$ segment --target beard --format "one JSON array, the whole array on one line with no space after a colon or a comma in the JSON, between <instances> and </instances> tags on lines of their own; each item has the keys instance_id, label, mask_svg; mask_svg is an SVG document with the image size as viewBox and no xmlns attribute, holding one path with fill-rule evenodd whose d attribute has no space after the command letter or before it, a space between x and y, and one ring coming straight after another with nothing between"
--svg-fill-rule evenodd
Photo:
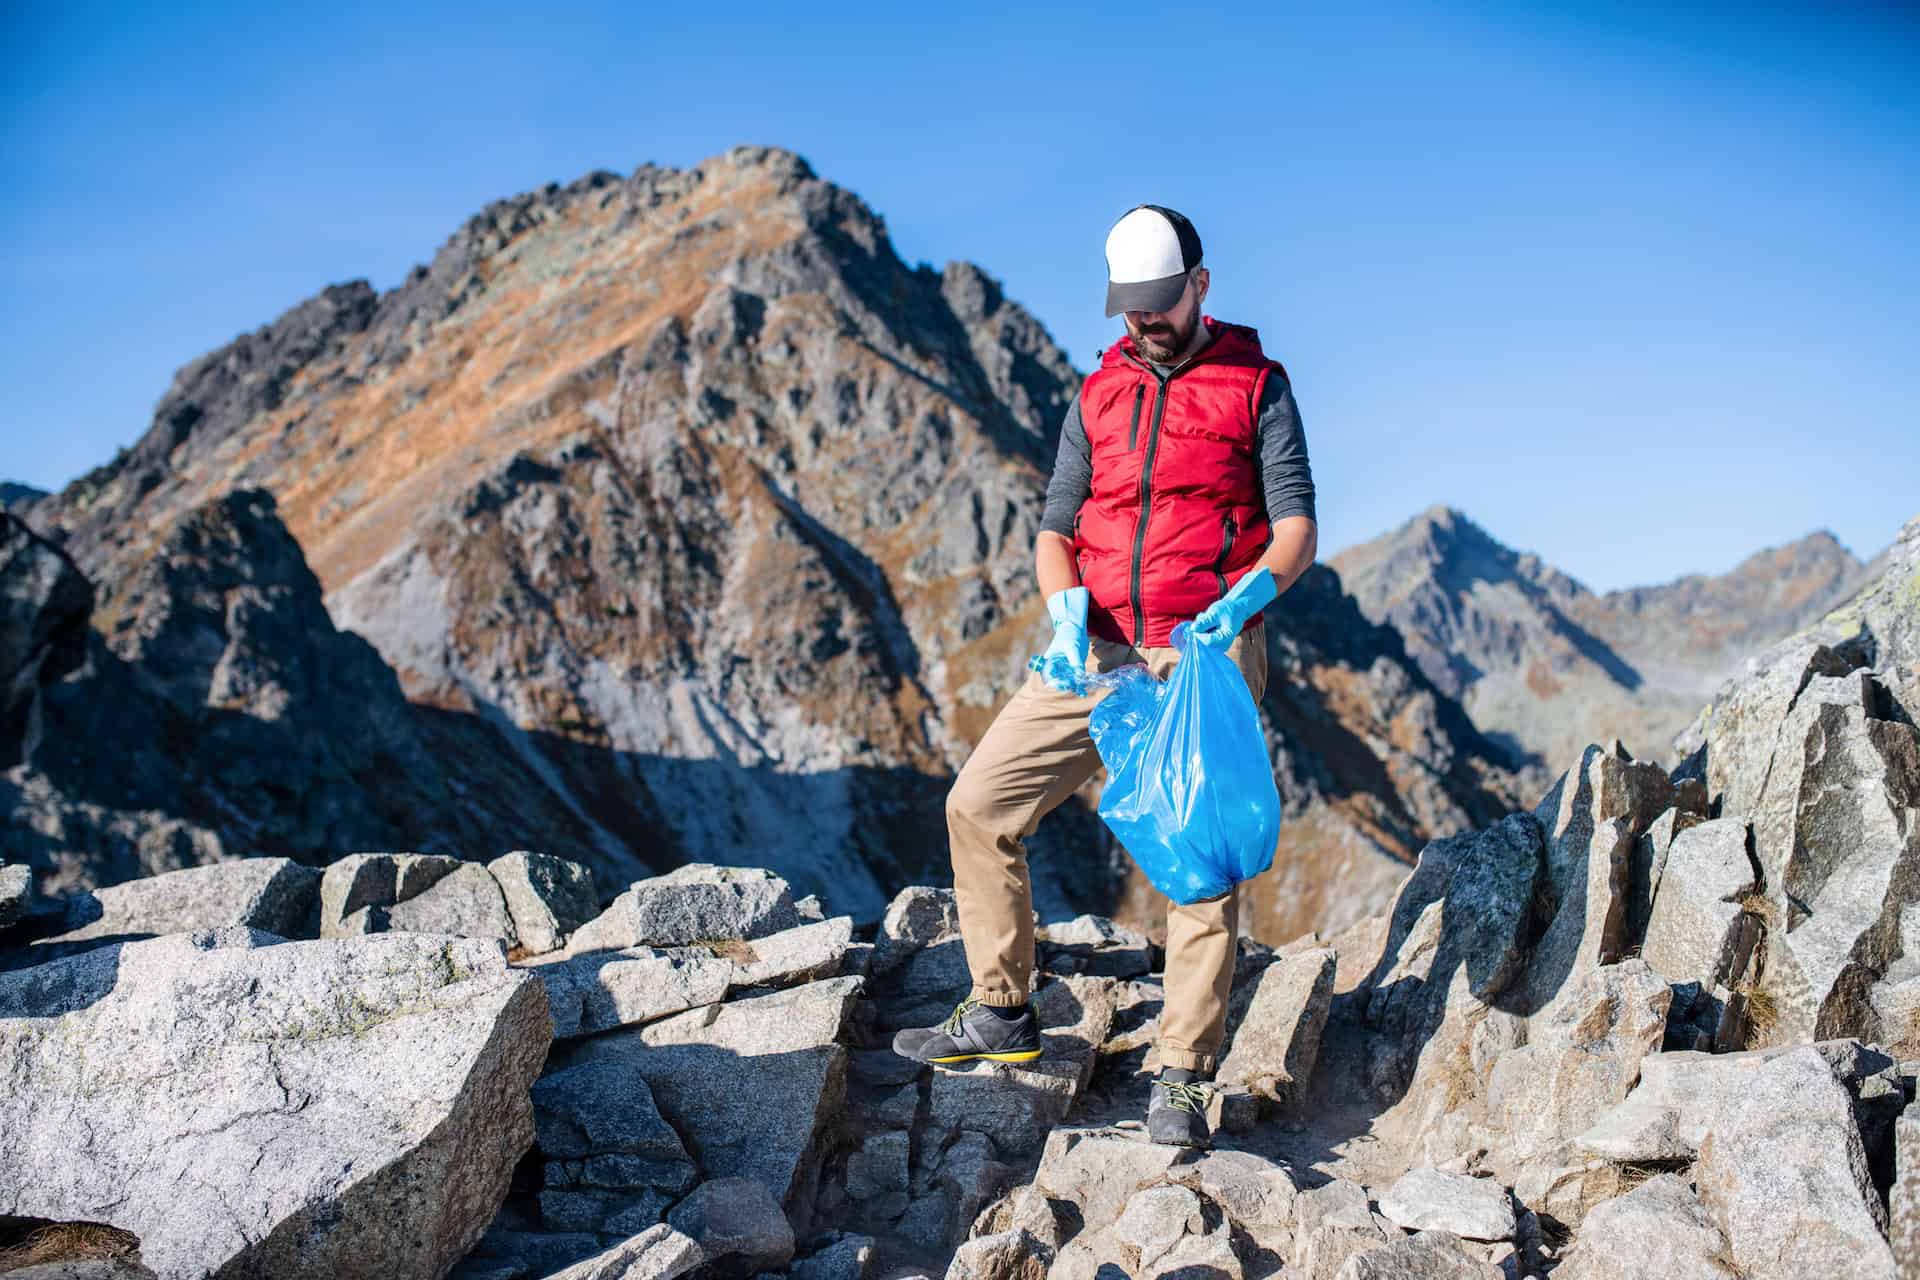
<instances>
[{"instance_id":1,"label":"beard","mask_svg":"<svg viewBox=\"0 0 1920 1280\"><path fill-rule=\"evenodd\" d=\"M1199 321L1199 314L1197 306L1183 327L1164 322L1149 326L1136 327L1130 320L1127 327L1141 353L1148 361L1158 364L1172 364L1192 343Z\"/></svg>"}]
</instances>

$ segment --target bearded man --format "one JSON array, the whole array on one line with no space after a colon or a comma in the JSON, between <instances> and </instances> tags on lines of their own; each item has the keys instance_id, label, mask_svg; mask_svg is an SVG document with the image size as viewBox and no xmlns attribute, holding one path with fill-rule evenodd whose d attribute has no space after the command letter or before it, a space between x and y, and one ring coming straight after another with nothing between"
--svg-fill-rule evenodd
<instances>
[{"instance_id":1,"label":"bearded man","mask_svg":"<svg viewBox=\"0 0 1920 1280\"><path fill-rule=\"evenodd\" d=\"M1221 648L1242 672L1257 705L1264 691L1268 662L1263 610L1312 564L1317 548L1313 482L1297 407L1283 366L1263 355L1256 331L1201 314L1211 278L1190 220L1163 206L1141 204L1121 217L1107 236L1107 316L1125 313L1126 336L1107 350L1066 413L1035 550L1037 582L1053 626L1052 641L971 754L950 793L946 807L956 899L973 989L942 1024L899 1031L894 1051L924 1062L1030 1061L1042 1055L1039 1029L1028 1002L1034 959L1033 914L1024 839L1101 766L1086 725L1101 691L1088 689L1084 675L1142 662L1163 679L1180 659L1170 633L1185 620L1192 641ZM1168 911L1163 1006L1156 1049L1160 1070L1150 1089L1146 1126L1154 1142L1206 1146L1206 1085L1217 1067L1237 946L1237 891Z\"/></svg>"}]
</instances>

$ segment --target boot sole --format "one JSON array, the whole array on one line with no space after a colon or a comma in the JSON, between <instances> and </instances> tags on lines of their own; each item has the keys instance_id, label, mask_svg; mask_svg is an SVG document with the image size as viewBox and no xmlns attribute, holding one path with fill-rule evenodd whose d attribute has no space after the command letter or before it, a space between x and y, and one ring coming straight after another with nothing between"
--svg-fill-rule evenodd
<instances>
[{"instance_id":1,"label":"boot sole","mask_svg":"<svg viewBox=\"0 0 1920 1280\"><path fill-rule=\"evenodd\" d=\"M1188 1149L1205 1149L1211 1147L1211 1140L1170 1139L1162 1138L1154 1138L1149 1135L1148 1142L1153 1145L1164 1145Z\"/></svg>"},{"instance_id":2,"label":"boot sole","mask_svg":"<svg viewBox=\"0 0 1920 1280\"><path fill-rule=\"evenodd\" d=\"M924 1060L934 1063L946 1064L960 1062L983 1060L1002 1062L1028 1062L1041 1058L1042 1050L1037 1049L1029 1051L1019 1051L963 1054L947 1056L932 1057Z\"/></svg>"}]
</instances>

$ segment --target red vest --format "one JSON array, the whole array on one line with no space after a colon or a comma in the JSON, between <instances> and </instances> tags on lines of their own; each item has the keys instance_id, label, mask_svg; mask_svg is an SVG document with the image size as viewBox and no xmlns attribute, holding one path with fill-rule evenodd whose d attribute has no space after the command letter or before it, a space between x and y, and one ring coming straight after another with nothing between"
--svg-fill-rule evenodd
<instances>
[{"instance_id":1,"label":"red vest","mask_svg":"<svg viewBox=\"0 0 1920 1280\"><path fill-rule=\"evenodd\" d=\"M1255 437L1261 394L1270 373L1286 376L1282 365L1263 356L1255 329L1202 318L1214 336L1203 351L1162 380L1141 358L1130 336L1111 347L1080 389L1080 406L1091 455L1091 491L1076 520L1074 551L1090 600L1088 628L1093 635L1137 646L1166 646L1176 622L1190 619L1215 601L1260 558L1270 540Z\"/></svg>"}]
</instances>

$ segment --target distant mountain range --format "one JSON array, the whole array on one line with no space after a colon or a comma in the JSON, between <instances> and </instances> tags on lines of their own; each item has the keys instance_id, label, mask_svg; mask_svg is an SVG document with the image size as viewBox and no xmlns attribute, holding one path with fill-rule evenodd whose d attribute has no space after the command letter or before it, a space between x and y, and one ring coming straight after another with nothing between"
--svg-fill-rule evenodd
<instances>
[{"instance_id":1,"label":"distant mountain range","mask_svg":"<svg viewBox=\"0 0 1920 1280\"><path fill-rule=\"evenodd\" d=\"M0 481L0 509L5 509L48 496L46 491L24 484L8 481Z\"/></svg>"},{"instance_id":2,"label":"distant mountain range","mask_svg":"<svg viewBox=\"0 0 1920 1280\"><path fill-rule=\"evenodd\" d=\"M1453 507L1436 505L1388 533L1340 552L1329 561L1368 619L1394 627L1427 678L1464 706L1478 728L1502 742L1520 763L1557 771L1586 744L1619 738L1635 756L1673 763L1672 741L1744 658L1820 617L1874 578L1886 554L1865 565L1825 530L1754 554L1723 575L1688 575L1663 584L1597 594L1532 554L1508 548Z\"/></svg>"},{"instance_id":3,"label":"distant mountain range","mask_svg":"<svg viewBox=\"0 0 1920 1280\"><path fill-rule=\"evenodd\" d=\"M897 887L947 877L944 792L1045 637L1031 554L1059 421L1080 377L1041 325L976 266L906 267L874 211L787 151L742 147L693 168L600 172L488 205L392 291L337 284L181 369L137 444L57 494L9 500L8 509L45 540L13 535L0 591L25 640L57 632L59 658L16 671L0 789L14 816L0 852L82 886L221 857L274 852L316 863L377 845L489 858L512 848L542 849L590 865L609 894L636 876L695 860L771 867L840 910L871 919ZM1502 751L1321 566L1273 607L1264 719L1287 817L1275 872L1255 885L1249 927L1274 942L1377 912L1426 840L1488 823L1519 801ZM1031 844L1042 916L1121 907L1144 919L1147 896L1091 810L1092 788L1042 825Z\"/></svg>"}]
</instances>

